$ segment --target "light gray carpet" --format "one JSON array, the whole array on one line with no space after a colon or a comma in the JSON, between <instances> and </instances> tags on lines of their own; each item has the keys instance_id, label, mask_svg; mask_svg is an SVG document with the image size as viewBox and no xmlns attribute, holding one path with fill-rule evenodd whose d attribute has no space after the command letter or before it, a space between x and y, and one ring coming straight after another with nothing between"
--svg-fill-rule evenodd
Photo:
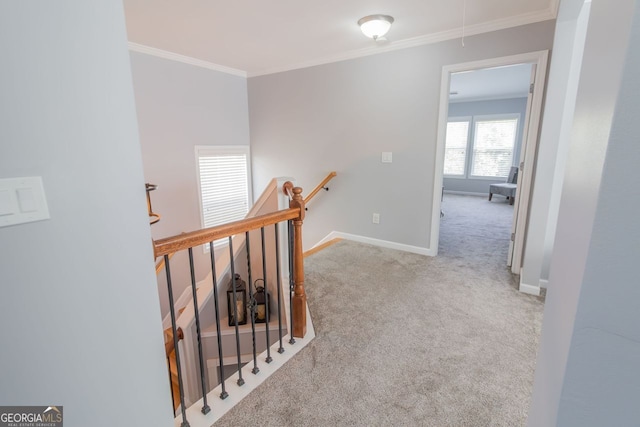
<instances>
[{"instance_id":1,"label":"light gray carpet","mask_svg":"<svg viewBox=\"0 0 640 427\"><path fill-rule=\"evenodd\" d=\"M516 292L514 279L505 265L506 251L499 243L509 237L508 227L498 227L513 209L499 199L491 202L475 197L447 195L444 200L440 255L432 258L345 241L336 244L308 258L305 263L309 307L317 335L316 339L218 422L220 426L262 425L278 426L524 426L529 404L543 305L541 299Z\"/></svg>"}]
</instances>

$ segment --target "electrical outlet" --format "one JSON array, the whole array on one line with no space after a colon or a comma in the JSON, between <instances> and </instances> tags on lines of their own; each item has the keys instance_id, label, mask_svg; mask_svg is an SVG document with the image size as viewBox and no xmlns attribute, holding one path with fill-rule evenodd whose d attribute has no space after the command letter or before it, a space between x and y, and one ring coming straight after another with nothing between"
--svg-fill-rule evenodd
<instances>
[{"instance_id":1,"label":"electrical outlet","mask_svg":"<svg viewBox=\"0 0 640 427\"><path fill-rule=\"evenodd\" d=\"M373 213L372 222L375 224L379 224L380 222L380 214L378 213Z\"/></svg>"}]
</instances>

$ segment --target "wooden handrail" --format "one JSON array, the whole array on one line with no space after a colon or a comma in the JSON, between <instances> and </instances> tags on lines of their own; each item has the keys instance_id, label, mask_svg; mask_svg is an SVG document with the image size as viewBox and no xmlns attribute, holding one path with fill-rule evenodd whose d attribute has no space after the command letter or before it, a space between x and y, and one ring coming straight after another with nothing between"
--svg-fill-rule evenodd
<instances>
[{"instance_id":1,"label":"wooden handrail","mask_svg":"<svg viewBox=\"0 0 640 427\"><path fill-rule=\"evenodd\" d=\"M164 268L165 264L165 260L163 257L156 265L156 275ZM169 260L173 257L175 253L170 253L168 257L169 257Z\"/></svg>"},{"instance_id":2,"label":"wooden handrail","mask_svg":"<svg viewBox=\"0 0 640 427\"><path fill-rule=\"evenodd\" d=\"M338 174L334 171L332 171L325 177L323 181L310 192L304 200L305 204L310 202L309 201L322 189L326 187L324 186L333 178Z\"/></svg>"},{"instance_id":3,"label":"wooden handrail","mask_svg":"<svg viewBox=\"0 0 640 427\"><path fill-rule=\"evenodd\" d=\"M165 352L168 357L172 351L175 349L173 337L166 342L165 343ZM177 333L178 341L184 339L184 334L181 328L179 326L176 331L177 331Z\"/></svg>"},{"instance_id":4,"label":"wooden handrail","mask_svg":"<svg viewBox=\"0 0 640 427\"><path fill-rule=\"evenodd\" d=\"M291 208L229 223L205 229L195 231L154 241L154 257L166 255L198 246L216 240L263 227L284 221L299 218L305 214L300 212L300 207L296 206Z\"/></svg>"},{"instance_id":5,"label":"wooden handrail","mask_svg":"<svg viewBox=\"0 0 640 427\"><path fill-rule=\"evenodd\" d=\"M312 248L308 250L303 253L303 257L306 258L309 256L314 254L344 239L338 237L325 242Z\"/></svg>"},{"instance_id":6,"label":"wooden handrail","mask_svg":"<svg viewBox=\"0 0 640 427\"><path fill-rule=\"evenodd\" d=\"M152 225L158 222L161 218L162 217L158 214L154 213L152 209L150 196L150 192L155 190L156 188L157 190L157 185L148 183L146 183L145 186L146 192L146 196L148 208L148 213L150 220L150 225Z\"/></svg>"}]
</instances>

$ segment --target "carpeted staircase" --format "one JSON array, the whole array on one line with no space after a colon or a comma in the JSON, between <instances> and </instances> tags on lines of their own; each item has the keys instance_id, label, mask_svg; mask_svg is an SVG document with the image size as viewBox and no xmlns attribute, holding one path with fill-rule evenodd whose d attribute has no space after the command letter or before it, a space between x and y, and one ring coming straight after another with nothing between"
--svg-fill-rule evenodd
<instances>
[{"instance_id":1,"label":"carpeted staircase","mask_svg":"<svg viewBox=\"0 0 640 427\"><path fill-rule=\"evenodd\" d=\"M178 378L178 371L177 367L175 350L173 347L170 351L167 357L168 368L170 375L174 412L179 407L180 403L180 394ZM164 332L165 343L173 343L173 333L171 328L167 328Z\"/></svg>"}]
</instances>

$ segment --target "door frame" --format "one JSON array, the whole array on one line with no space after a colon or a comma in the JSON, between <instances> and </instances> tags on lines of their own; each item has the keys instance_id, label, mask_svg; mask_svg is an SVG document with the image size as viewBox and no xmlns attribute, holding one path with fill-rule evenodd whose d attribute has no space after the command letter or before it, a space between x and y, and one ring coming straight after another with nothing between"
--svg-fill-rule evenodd
<instances>
[{"instance_id":1,"label":"door frame","mask_svg":"<svg viewBox=\"0 0 640 427\"><path fill-rule=\"evenodd\" d=\"M513 240L514 248L514 255L511 268L513 273L520 274L528 217L528 210L534 176L535 157L537 150L548 59L548 50L532 52L444 66L442 71L435 165L430 246L432 253L437 255L439 242L441 202L441 192L443 181L444 153L445 138L448 115L450 82L451 74L466 71L527 63L536 65L535 81L532 96L532 105L528 121L529 125L526 134L523 135L521 159L524 155L524 171L519 173L519 188L514 203L517 208L515 235Z\"/></svg>"},{"instance_id":2,"label":"door frame","mask_svg":"<svg viewBox=\"0 0 640 427\"><path fill-rule=\"evenodd\" d=\"M527 96L526 110L525 114L522 140L520 144L520 157L517 161L519 172L523 171L526 152L527 140L526 136L530 125L531 114L533 94L531 90L530 90ZM509 242L509 247L507 261L507 266L509 266L513 272L516 267L513 266L514 257L517 259L522 260L522 254L514 255L516 250L513 237ZM517 217L519 209L519 202L518 198L520 195L518 191L515 197L514 209L511 227L511 236L515 236L518 222ZM535 83L535 77L537 74L537 68L536 64L530 64L531 70L531 75L529 83L531 88ZM519 190L522 186L522 182L521 177L522 173L518 173L516 183Z\"/></svg>"}]
</instances>

